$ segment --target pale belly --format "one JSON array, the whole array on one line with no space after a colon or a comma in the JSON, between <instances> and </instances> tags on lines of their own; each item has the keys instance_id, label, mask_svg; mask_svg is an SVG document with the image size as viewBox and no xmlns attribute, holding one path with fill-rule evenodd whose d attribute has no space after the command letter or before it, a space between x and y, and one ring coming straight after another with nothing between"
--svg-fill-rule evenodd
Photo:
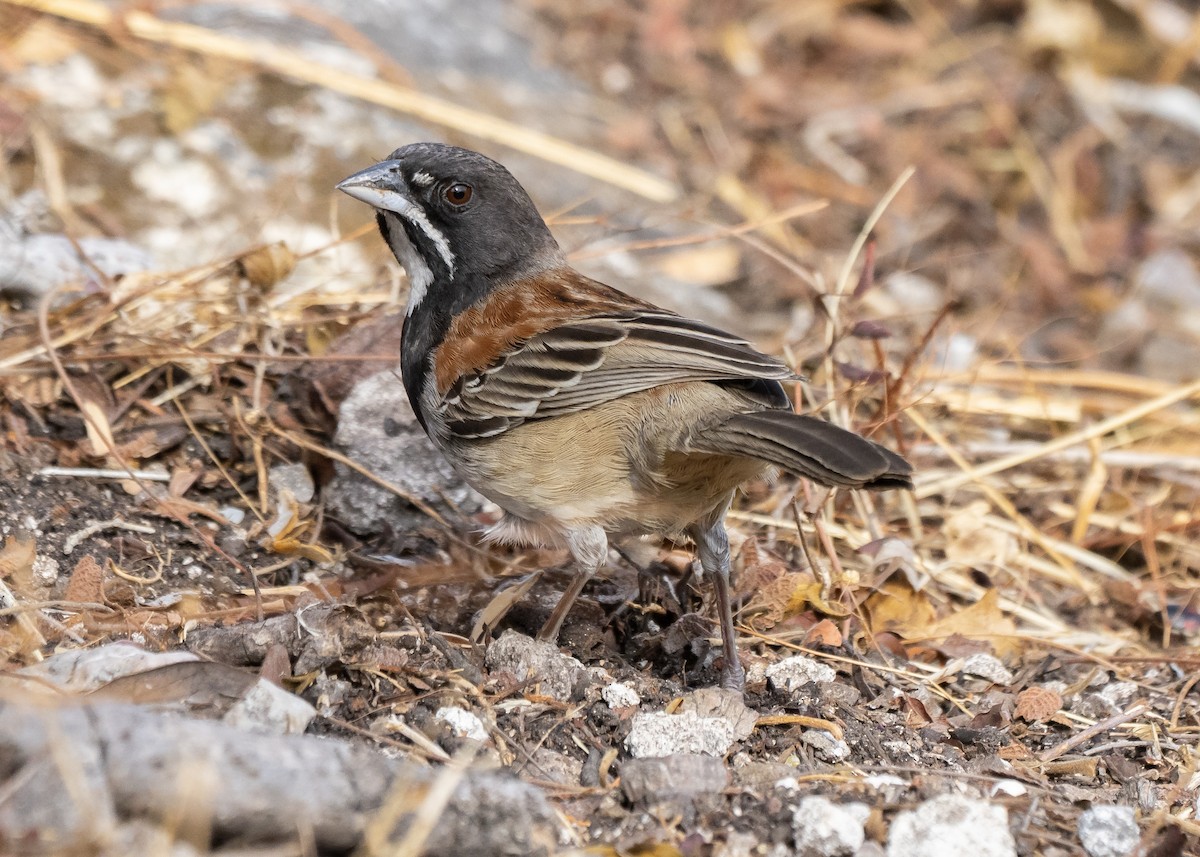
<instances>
[{"instance_id":1,"label":"pale belly","mask_svg":"<svg viewBox=\"0 0 1200 857\"><path fill-rule=\"evenodd\" d=\"M726 504L735 487L766 472L768 464L750 458L676 452L682 436L695 422L735 406L730 393L707 383L663 387L615 400L580 412L527 423L476 446L461 447L451 460L469 482L509 514L490 536L498 540L531 543L561 544L561 532L588 524L598 526L614 537L656 533L675 534ZM678 395L681 387L691 387L682 398Z\"/></svg>"}]
</instances>

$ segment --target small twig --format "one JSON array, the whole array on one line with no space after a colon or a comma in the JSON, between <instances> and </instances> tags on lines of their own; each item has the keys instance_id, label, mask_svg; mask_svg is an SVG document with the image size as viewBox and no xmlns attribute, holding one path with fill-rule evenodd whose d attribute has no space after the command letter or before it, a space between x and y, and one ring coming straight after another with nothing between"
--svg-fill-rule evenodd
<instances>
[{"instance_id":1,"label":"small twig","mask_svg":"<svg viewBox=\"0 0 1200 857\"><path fill-rule=\"evenodd\" d=\"M62 552L67 555L71 554L78 545L86 539L100 532L110 529L119 529L135 532L146 535L152 535L157 532L154 528L148 525L115 519L105 521L93 522L73 533L64 540L62 546ZM121 478L129 478L123 474Z\"/></svg>"},{"instance_id":2,"label":"small twig","mask_svg":"<svg viewBox=\"0 0 1200 857\"><path fill-rule=\"evenodd\" d=\"M1138 703L1126 711L1099 722L1089 727L1042 753L1039 757L1040 762L1045 763L1055 760L1064 754L1099 735L1138 717L1148 710L1148 706L1144 703Z\"/></svg>"},{"instance_id":3,"label":"small twig","mask_svg":"<svg viewBox=\"0 0 1200 857\"><path fill-rule=\"evenodd\" d=\"M117 610L108 605L94 602L82 602L55 600L48 601L15 603L11 606L0 608L0 617L18 615L28 612L46 609L60 610L65 612L100 611L108 613L117 613ZM8 590L0 580L0 603L4 601L3 592Z\"/></svg>"},{"instance_id":4,"label":"small twig","mask_svg":"<svg viewBox=\"0 0 1200 857\"><path fill-rule=\"evenodd\" d=\"M1169 612L1169 600L1165 583L1162 578L1162 572L1157 545L1157 530L1153 509L1146 508L1141 511L1144 523L1142 536L1140 540L1147 570L1150 576L1152 586L1158 598L1161 621L1161 645L1164 650L1170 649L1172 624Z\"/></svg>"},{"instance_id":5,"label":"small twig","mask_svg":"<svg viewBox=\"0 0 1200 857\"><path fill-rule=\"evenodd\" d=\"M247 496L205 439L196 426L190 415L178 399L174 399L173 403L193 438L201 448L225 481L236 493L250 511L261 523L265 523L265 518ZM168 371L168 383L171 383L172 372ZM251 573L251 578L257 582L256 577Z\"/></svg>"},{"instance_id":6,"label":"small twig","mask_svg":"<svg viewBox=\"0 0 1200 857\"><path fill-rule=\"evenodd\" d=\"M896 375L887 381L883 399L871 422L876 425L884 423L892 417L891 403L899 401L899 393L911 374L917 359L924 354L935 333L946 320L956 305L954 300L943 305L937 315L925 330L920 340L913 348L909 349ZM892 420L894 436L902 451L906 449L898 421Z\"/></svg>"},{"instance_id":7,"label":"small twig","mask_svg":"<svg viewBox=\"0 0 1200 857\"><path fill-rule=\"evenodd\" d=\"M1137 450L1126 450L1110 446L1100 450L1096 456L1106 467L1144 471L1149 470L1175 470L1184 473L1200 473L1200 456L1185 454L1182 450L1158 452ZM1066 449L1047 454L1042 452L1044 444L1033 441L1012 441L996 442L976 441L961 445L958 452L975 459L986 459L1001 455L1036 455L1039 461L1058 464L1085 465L1094 458L1091 450L1079 448ZM914 449L924 456L948 457L944 450L930 445L922 445Z\"/></svg>"},{"instance_id":8,"label":"small twig","mask_svg":"<svg viewBox=\"0 0 1200 857\"><path fill-rule=\"evenodd\" d=\"M827 600L829 592L832 586L832 578L829 572L823 565L818 563L812 553L803 529L801 515L797 501L793 499L791 506L796 527L796 531L801 550L810 569L822 585L822 598Z\"/></svg>"},{"instance_id":9,"label":"small twig","mask_svg":"<svg viewBox=\"0 0 1200 857\"><path fill-rule=\"evenodd\" d=\"M101 468L79 468L48 466L37 471L35 475L47 477L92 478L126 480L132 478L160 482L169 482L171 478L170 473L160 471L138 470L125 470Z\"/></svg>"},{"instance_id":10,"label":"small twig","mask_svg":"<svg viewBox=\"0 0 1200 857\"><path fill-rule=\"evenodd\" d=\"M133 575L123 570L110 558L107 559L107 568L116 576L132 584L142 586L150 585L159 582L163 579L163 575L165 564L160 555L158 567L153 575L144 578Z\"/></svg>"},{"instance_id":11,"label":"small twig","mask_svg":"<svg viewBox=\"0 0 1200 857\"><path fill-rule=\"evenodd\" d=\"M1176 696L1172 710L1172 712L1167 731L1170 734L1176 732L1179 728L1179 719L1183 704L1187 696L1200 680L1200 673L1195 673L1184 684Z\"/></svg>"},{"instance_id":12,"label":"small twig","mask_svg":"<svg viewBox=\"0 0 1200 857\"><path fill-rule=\"evenodd\" d=\"M58 352L59 344L54 341L51 335L49 319L50 306L62 287L56 287L45 292L37 306L37 327L42 345L58 377L87 424L95 429L107 448L106 452L113 458L148 497L155 499L146 482L136 477L124 456L104 433L93 411L84 407L85 401L63 363ZM212 537L184 515L177 513L165 504L158 503L164 514L190 531L212 552L220 556L236 569L244 574L248 574L246 567L218 545ZM257 589L257 579L250 575ZM260 598L259 619L262 619Z\"/></svg>"}]
</instances>

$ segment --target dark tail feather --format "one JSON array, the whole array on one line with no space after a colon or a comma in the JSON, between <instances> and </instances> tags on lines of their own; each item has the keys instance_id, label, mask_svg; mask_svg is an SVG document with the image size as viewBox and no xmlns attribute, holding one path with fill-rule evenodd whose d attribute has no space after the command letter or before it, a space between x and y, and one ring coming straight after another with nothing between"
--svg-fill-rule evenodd
<instances>
[{"instance_id":1,"label":"dark tail feather","mask_svg":"<svg viewBox=\"0 0 1200 857\"><path fill-rule=\"evenodd\" d=\"M688 442L688 451L743 456L760 459L824 485L873 489L912 488L912 467L905 459L881 445L818 418L780 410L736 415L720 424L695 435Z\"/></svg>"}]
</instances>

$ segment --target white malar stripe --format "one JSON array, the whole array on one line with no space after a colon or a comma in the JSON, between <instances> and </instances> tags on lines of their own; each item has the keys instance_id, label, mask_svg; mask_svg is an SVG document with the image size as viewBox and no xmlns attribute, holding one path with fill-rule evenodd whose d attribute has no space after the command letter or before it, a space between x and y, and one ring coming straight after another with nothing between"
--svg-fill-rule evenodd
<instances>
[{"instance_id":1,"label":"white malar stripe","mask_svg":"<svg viewBox=\"0 0 1200 857\"><path fill-rule=\"evenodd\" d=\"M432 225L421 208L415 204L411 204L398 213L420 230L432 243L446 266L451 277L453 276L455 268L455 257L444 234Z\"/></svg>"},{"instance_id":2,"label":"white malar stripe","mask_svg":"<svg viewBox=\"0 0 1200 857\"><path fill-rule=\"evenodd\" d=\"M388 236L390 248L408 275L410 288L405 315L410 317L424 298L433 279L432 271L421 255L408 238L403 226L396 214L391 211L383 211L384 217L389 220Z\"/></svg>"}]
</instances>

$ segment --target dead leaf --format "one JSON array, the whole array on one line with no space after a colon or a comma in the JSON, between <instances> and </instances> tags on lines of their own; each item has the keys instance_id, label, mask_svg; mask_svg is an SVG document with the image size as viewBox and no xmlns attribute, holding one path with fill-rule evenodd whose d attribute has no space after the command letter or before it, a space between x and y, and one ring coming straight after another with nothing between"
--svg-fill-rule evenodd
<instances>
[{"instance_id":1,"label":"dead leaf","mask_svg":"<svg viewBox=\"0 0 1200 857\"><path fill-rule=\"evenodd\" d=\"M976 603L949 615L927 627L921 636L925 639L935 639L958 634L975 640L986 640L997 655L1002 658L1015 654L1018 649L1015 624L999 609L999 592L990 588Z\"/></svg>"},{"instance_id":2,"label":"dead leaf","mask_svg":"<svg viewBox=\"0 0 1200 857\"><path fill-rule=\"evenodd\" d=\"M876 634L888 631L894 632L904 639L912 639L929 636L927 629L934 623L936 616L934 607L923 593L915 591L905 578L897 577L889 580L867 598L864 604L870 618L871 630Z\"/></svg>"},{"instance_id":3,"label":"dead leaf","mask_svg":"<svg viewBox=\"0 0 1200 857\"><path fill-rule=\"evenodd\" d=\"M1083 758L1051 761L1039 766L1045 774L1055 776L1069 776L1080 777L1086 780L1092 780L1097 776L1099 757L1081 757Z\"/></svg>"},{"instance_id":4,"label":"dead leaf","mask_svg":"<svg viewBox=\"0 0 1200 857\"><path fill-rule=\"evenodd\" d=\"M673 844L663 842L636 846L627 852L632 857L683 857L682 852Z\"/></svg>"},{"instance_id":5,"label":"dead leaf","mask_svg":"<svg viewBox=\"0 0 1200 857\"><path fill-rule=\"evenodd\" d=\"M1061 710L1063 702L1061 695L1052 689L1043 687L1030 687L1020 692L1017 697L1014 716L1030 722L1045 722Z\"/></svg>"},{"instance_id":6,"label":"dead leaf","mask_svg":"<svg viewBox=\"0 0 1200 857\"><path fill-rule=\"evenodd\" d=\"M806 647L827 646L833 648L840 648L843 643L843 636L831 620L823 618L806 633L803 643Z\"/></svg>"},{"instance_id":7,"label":"dead leaf","mask_svg":"<svg viewBox=\"0 0 1200 857\"><path fill-rule=\"evenodd\" d=\"M759 630L770 630L789 616L797 614L813 604L830 615L844 615L844 611L839 604L831 610L821 609L826 606L821 597L821 585L815 581L811 574L792 570L780 559L759 549L755 541L751 539L745 543L740 556L742 567L739 576L739 590L747 594L748 599L742 615L749 626Z\"/></svg>"},{"instance_id":8,"label":"dead leaf","mask_svg":"<svg viewBox=\"0 0 1200 857\"><path fill-rule=\"evenodd\" d=\"M210 710L219 714L241 698L258 679L253 673L225 664L195 660L176 663L119 677L90 692L90 696L108 700L117 700L140 704L180 704L192 710Z\"/></svg>"},{"instance_id":9,"label":"dead leaf","mask_svg":"<svg viewBox=\"0 0 1200 857\"><path fill-rule=\"evenodd\" d=\"M911 729L919 729L932 723L933 719L923 703L913 695L905 694L903 700L907 727Z\"/></svg>"},{"instance_id":10,"label":"dead leaf","mask_svg":"<svg viewBox=\"0 0 1200 857\"><path fill-rule=\"evenodd\" d=\"M193 470L180 468L172 471L168 485L168 494L173 497L182 497L201 475L202 471L197 469Z\"/></svg>"},{"instance_id":11,"label":"dead leaf","mask_svg":"<svg viewBox=\"0 0 1200 857\"><path fill-rule=\"evenodd\" d=\"M90 555L85 555L80 558L72 572L64 593L65 601L105 604L104 587L104 570L94 557Z\"/></svg>"},{"instance_id":12,"label":"dead leaf","mask_svg":"<svg viewBox=\"0 0 1200 857\"><path fill-rule=\"evenodd\" d=\"M297 261L296 257L283 241L253 249L239 258L237 262L238 269L250 284L261 290L266 291L279 282L285 279L295 268Z\"/></svg>"},{"instance_id":13,"label":"dead leaf","mask_svg":"<svg viewBox=\"0 0 1200 857\"><path fill-rule=\"evenodd\" d=\"M15 594L27 597L34 593L37 587L33 572L33 565L36 558L35 539L22 539L13 534L6 540L4 549L0 553L0 582L6 578L10 581L11 587L0 583L0 591L6 604L15 604ZM40 614L30 611L21 611L16 614L15 628L17 633L10 638L12 644L4 643L5 654L18 654L24 659L36 661L41 659L41 650L47 642L34 618Z\"/></svg>"},{"instance_id":14,"label":"dead leaf","mask_svg":"<svg viewBox=\"0 0 1200 857\"><path fill-rule=\"evenodd\" d=\"M17 401L36 409L48 406L57 401L62 392L62 381L55 376L32 375L27 377L19 377L6 384L5 396L12 401Z\"/></svg>"},{"instance_id":15,"label":"dead leaf","mask_svg":"<svg viewBox=\"0 0 1200 857\"><path fill-rule=\"evenodd\" d=\"M320 545L313 543L308 543L292 538L280 538L272 540L269 548L274 552L286 556L297 556L325 566L333 561L333 554Z\"/></svg>"},{"instance_id":16,"label":"dead leaf","mask_svg":"<svg viewBox=\"0 0 1200 857\"><path fill-rule=\"evenodd\" d=\"M471 636L472 642L479 643L491 629L496 628L498 624L513 606L523 598L536 581L539 575L530 574L518 584L501 590L496 594L481 612L472 629Z\"/></svg>"},{"instance_id":17,"label":"dead leaf","mask_svg":"<svg viewBox=\"0 0 1200 857\"><path fill-rule=\"evenodd\" d=\"M27 594L33 587L33 564L36 558L36 540L31 537L25 540L13 534L6 539L4 547L0 552L0 579L11 579L13 588L21 594Z\"/></svg>"},{"instance_id":18,"label":"dead leaf","mask_svg":"<svg viewBox=\"0 0 1200 857\"><path fill-rule=\"evenodd\" d=\"M942 530L946 540L945 552L947 559L975 568L987 565L1005 565L1020 551L1016 537L1009 533L997 529L988 522L990 507L985 501L977 501L947 518Z\"/></svg>"}]
</instances>

